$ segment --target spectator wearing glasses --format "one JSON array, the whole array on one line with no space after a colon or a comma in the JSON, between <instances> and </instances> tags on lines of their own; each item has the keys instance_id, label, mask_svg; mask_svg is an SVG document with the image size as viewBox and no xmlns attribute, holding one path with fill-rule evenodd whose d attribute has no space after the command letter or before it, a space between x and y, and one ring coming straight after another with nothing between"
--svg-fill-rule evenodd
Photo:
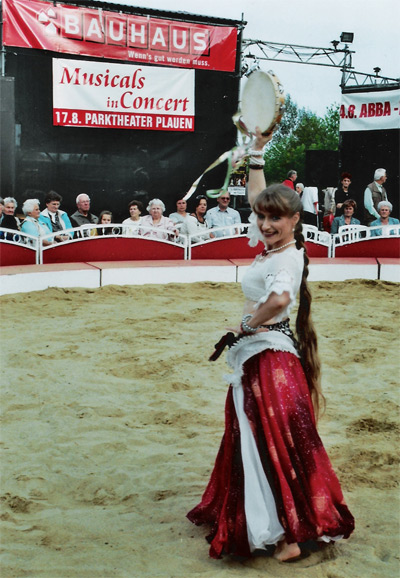
<instances>
[{"instance_id":1,"label":"spectator wearing glasses","mask_svg":"<svg viewBox=\"0 0 400 578\"><path fill-rule=\"evenodd\" d=\"M229 208L230 199L230 195L227 191L221 190L221 194L217 199L217 206L208 210L205 217L209 227L213 229L230 225L241 225L241 220L240 213L236 210L230 207ZM215 236L219 237L235 235L240 233L240 227L232 228L218 231L215 231Z\"/></svg>"}]
</instances>

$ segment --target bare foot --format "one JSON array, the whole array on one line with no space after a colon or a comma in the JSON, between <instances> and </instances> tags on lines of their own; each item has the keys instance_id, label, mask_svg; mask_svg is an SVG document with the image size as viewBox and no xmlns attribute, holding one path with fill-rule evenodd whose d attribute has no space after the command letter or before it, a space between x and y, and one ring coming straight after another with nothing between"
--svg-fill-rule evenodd
<instances>
[{"instance_id":1,"label":"bare foot","mask_svg":"<svg viewBox=\"0 0 400 578\"><path fill-rule=\"evenodd\" d=\"M301 555L301 551L297 543L293 543L289 544L284 540L278 543L278 545L273 556L277 560L281 562L286 562L293 559L298 557Z\"/></svg>"}]
</instances>

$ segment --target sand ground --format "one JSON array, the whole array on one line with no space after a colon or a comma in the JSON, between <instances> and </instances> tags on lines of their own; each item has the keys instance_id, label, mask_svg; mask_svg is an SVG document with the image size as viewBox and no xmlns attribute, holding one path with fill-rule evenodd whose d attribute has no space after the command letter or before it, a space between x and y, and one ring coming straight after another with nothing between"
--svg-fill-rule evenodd
<instances>
[{"instance_id":1,"label":"sand ground","mask_svg":"<svg viewBox=\"0 0 400 578\"><path fill-rule=\"evenodd\" d=\"M243 299L239 285L219 283L172 284L131 287L109 286L98 290L58 289L1 297L1 312L2 473L1 504L2 578L45 578L240 577L375 578L399 576L399 494L398 490L399 404L399 284L359 280L342 283L312 282L314 319L319 336L327 410L320 422L320 433L340 479L346 499L356 519L356 531L350 538L295 564L282 564L262 556L243 562L209 559L205 528L192 526L184 516L199 500L207 482L222 435L227 366L223 357L213 364L206 360L226 327L238 323Z\"/></svg>"}]
</instances>

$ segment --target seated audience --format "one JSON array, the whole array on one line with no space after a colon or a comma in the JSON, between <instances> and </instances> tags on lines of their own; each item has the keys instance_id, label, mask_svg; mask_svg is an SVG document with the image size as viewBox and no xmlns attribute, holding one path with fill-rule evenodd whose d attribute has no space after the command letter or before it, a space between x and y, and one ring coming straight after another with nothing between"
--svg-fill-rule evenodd
<instances>
[{"instance_id":1,"label":"seated audience","mask_svg":"<svg viewBox=\"0 0 400 578\"><path fill-rule=\"evenodd\" d=\"M124 225L123 230L123 234L127 236L131 236L138 233L138 227L141 223L142 220L141 215L143 211L143 205L140 201L134 200L129 203L128 208L129 209L130 217L124 220L122 223Z\"/></svg>"},{"instance_id":2,"label":"seated audience","mask_svg":"<svg viewBox=\"0 0 400 578\"><path fill-rule=\"evenodd\" d=\"M174 222L167 217L163 216L165 210L165 206L162 200L155 198L150 201L147 207L149 214L142 217L141 226L139 230L139 234L149 237L160 239L167 239L179 235L179 232Z\"/></svg>"},{"instance_id":3,"label":"seated audience","mask_svg":"<svg viewBox=\"0 0 400 578\"><path fill-rule=\"evenodd\" d=\"M215 237L214 233L210 232L207 221L205 216L207 211L207 197L203 195L198 195L195 200L195 205L194 210L189 216L191 220L188 223L189 226L182 225L181 234L188 234L193 235L197 233L202 233L191 238L192 242L196 243L202 240L213 238Z\"/></svg>"},{"instance_id":4,"label":"seated audience","mask_svg":"<svg viewBox=\"0 0 400 578\"><path fill-rule=\"evenodd\" d=\"M70 220L73 227L84 227L88 225L93 225L98 223L98 217L90 212L90 199L87 194L81 193L76 198L77 211L70 216ZM89 236L89 231L83 231L83 235L77 233L77 236Z\"/></svg>"},{"instance_id":5,"label":"seated audience","mask_svg":"<svg viewBox=\"0 0 400 578\"><path fill-rule=\"evenodd\" d=\"M62 201L61 195L54 191L50 191L45 197L44 201L47 207L41 213L38 220L46 225L48 229L52 231L53 233L60 232L60 234L54 237L56 242L60 242L68 240L73 237L73 233L65 233L63 232L73 227L67 213L59 208Z\"/></svg>"},{"instance_id":6,"label":"seated audience","mask_svg":"<svg viewBox=\"0 0 400 578\"><path fill-rule=\"evenodd\" d=\"M332 223L331 230L331 234L337 234L341 226L350 225L360 225L360 221L353 216L357 208L357 205L355 201L351 199L347 199L349 200L344 201L342 206L343 214L338 217L335 217Z\"/></svg>"},{"instance_id":7,"label":"seated audience","mask_svg":"<svg viewBox=\"0 0 400 578\"><path fill-rule=\"evenodd\" d=\"M190 215L186 212L187 206L187 201L183 199L184 194L177 198L176 203L176 212L170 213L169 218L176 224L176 228L180 231L185 223L185 230L188 230L190 226Z\"/></svg>"},{"instance_id":8,"label":"seated audience","mask_svg":"<svg viewBox=\"0 0 400 578\"><path fill-rule=\"evenodd\" d=\"M18 205L16 199L12 197L6 197L3 201L3 207L2 216L1 227L5 229L9 229L19 231L21 226L20 220L15 216L15 211ZM19 241L19 236L11 233L2 233L2 238L9 240L14 240Z\"/></svg>"},{"instance_id":9,"label":"seated audience","mask_svg":"<svg viewBox=\"0 0 400 578\"><path fill-rule=\"evenodd\" d=\"M392 235L396 234L394 230L391 231L384 228L393 225L399 225L400 223L399 219L390 217L393 207L389 201L385 200L379 202L377 206L377 210L380 217L369 224L370 227L375 227L381 225L384 229L380 228L371 230L371 236L381 236L386 232Z\"/></svg>"},{"instance_id":10,"label":"seated audience","mask_svg":"<svg viewBox=\"0 0 400 578\"><path fill-rule=\"evenodd\" d=\"M230 198L229 191L221 190L221 194L217 199L217 206L208 210L206 214L206 218L209 228L215 228L237 224L241 224L241 220L240 213L236 210L230 207L229 208ZM231 228L214 232L216 237L220 237L236 235L240 233L240 227Z\"/></svg>"},{"instance_id":11,"label":"seated audience","mask_svg":"<svg viewBox=\"0 0 400 578\"><path fill-rule=\"evenodd\" d=\"M52 232L46 225L38 220L40 215L39 200L37 199L27 199L23 204L22 208L25 218L21 226L21 231L32 236L43 238L42 239L43 246L53 245L53 240L47 236Z\"/></svg>"},{"instance_id":12,"label":"seated audience","mask_svg":"<svg viewBox=\"0 0 400 578\"><path fill-rule=\"evenodd\" d=\"M99 225L112 225L112 214L109 210L105 210L100 213L99 218ZM109 235L113 234L113 228L109 226L99 227L92 230L93 236L100 236Z\"/></svg>"}]
</instances>

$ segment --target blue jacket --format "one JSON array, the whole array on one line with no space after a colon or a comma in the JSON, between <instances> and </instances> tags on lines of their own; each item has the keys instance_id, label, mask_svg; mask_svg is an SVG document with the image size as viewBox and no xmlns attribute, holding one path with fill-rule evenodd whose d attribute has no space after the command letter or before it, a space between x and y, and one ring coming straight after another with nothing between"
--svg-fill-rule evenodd
<instances>
[{"instance_id":1,"label":"blue jacket","mask_svg":"<svg viewBox=\"0 0 400 578\"><path fill-rule=\"evenodd\" d=\"M400 223L399 219L391 217L388 218L390 224L385 226L394 225L399 225ZM371 236L381 236L382 234L382 229L380 228L381 229L376 229L371 231ZM380 218L369 223L369 226L372 227L378 226L382 224ZM389 234L394 235L395 234L394 230L389 232L391 233Z\"/></svg>"},{"instance_id":2,"label":"blue jacket","mask_svg":"<svg viewBox=\"0 0 400 578\"><path fill-rule=\"evenodd\" d=\"M45 224L50 231L52 231L52 224L48 209L44 209L39 216L38 219L40 222ZM73 228L70 220L66 212L59 210L59 217L64 229L69 229ZM73 232L68 235L72 238L73 236ZM62 234L62 230L58 233Z\"/></svg>"},{"instance_id":3,"label":"blue jacket","mask_svg":"<svg viewBox=\"0 0 400 578\"><path fill-rule=\"evenodd\" d=\"M331 235L336 234L338 233L339 227L347 225L346 224L344 215L342 215L338 217L335 217L332 223L331 230ZM353 225L360 225L360 221L357 219L351 216L351 220L350 224Z\"/></svg>"}]
</instances>

